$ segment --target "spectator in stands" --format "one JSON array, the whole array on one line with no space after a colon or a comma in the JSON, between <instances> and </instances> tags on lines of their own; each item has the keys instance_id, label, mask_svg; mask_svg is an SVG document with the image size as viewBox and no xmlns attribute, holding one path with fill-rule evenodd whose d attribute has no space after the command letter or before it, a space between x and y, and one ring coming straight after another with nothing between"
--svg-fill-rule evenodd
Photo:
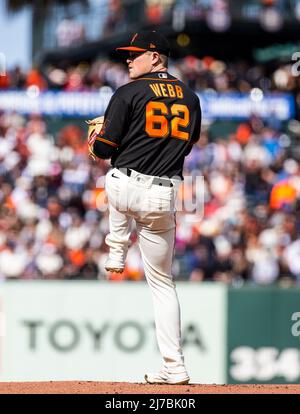
<instances>
[{"instance_id":1,"label":"spectator in stands","mask_svg":"<svg viewBox=\"0 0 300 414\"><path fill-rule=\"evenodd\" d=\"M104 24L103 31L102 35L104 36L113 34L114 33L122 32L122 31L126 30L127 25L126 20L125 12L122 6L122 4L121 0L109 0L108 3L108 9L109 11L107 19Z\"/></svg>"},{"instance_id":2,"label":"spectator in stands","mask_svg":"<svg viewBox=\"0 0 300 414\"><path fill-rule=\"evenodd\" d=\"M85 38L85 29L83 23L73 17L69 16L61 21L58 25L56 31L57 43L58 47L69 47L76 44L77 45L84 42Z\"/></svg>"}]
</instances>

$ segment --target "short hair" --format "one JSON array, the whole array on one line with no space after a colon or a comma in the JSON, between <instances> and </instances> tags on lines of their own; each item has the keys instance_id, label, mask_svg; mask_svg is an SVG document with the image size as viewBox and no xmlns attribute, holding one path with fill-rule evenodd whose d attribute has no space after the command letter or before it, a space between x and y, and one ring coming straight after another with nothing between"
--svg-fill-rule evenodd
<instances>
[{"instance_id":1,"label":"short hair","mask_svg":"<svg viewBox=\"0 0 300 414\"><path fill-rule=\"evenodd\" d=\"M168 68L168 56L164 55L165 54L160 54L161 63L162 63L165 68Z\"/></svg>"}]
</instances>

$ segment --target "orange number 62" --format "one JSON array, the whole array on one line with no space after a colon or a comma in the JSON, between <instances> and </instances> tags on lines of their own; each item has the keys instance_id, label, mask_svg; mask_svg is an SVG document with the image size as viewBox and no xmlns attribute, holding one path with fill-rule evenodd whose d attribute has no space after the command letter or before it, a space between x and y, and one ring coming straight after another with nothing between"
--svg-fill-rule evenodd
<instances>
[{"instance_id":1,"label":"orange number 62","mask_svg":"<svg viewBox=\"0 0 300 414\"><path fill-rule=\"evenodd\" d=\"M145 129L147 133L151 137L158 137L162 138L168 136L170 132L169 124L166 116L169 112L168 108L165 103L161 102L150 101L146 106L146 125ZM171 121L171 136L178 139L187 140L189 139L189 133L181 130L178 127L185 128L189 125L190 119L190 114L188 109L186 105L180 104L173 104L170 108L171 113L173 117ZM155 123L156 128L153 127Z\"/></svg>"}]
</instances>

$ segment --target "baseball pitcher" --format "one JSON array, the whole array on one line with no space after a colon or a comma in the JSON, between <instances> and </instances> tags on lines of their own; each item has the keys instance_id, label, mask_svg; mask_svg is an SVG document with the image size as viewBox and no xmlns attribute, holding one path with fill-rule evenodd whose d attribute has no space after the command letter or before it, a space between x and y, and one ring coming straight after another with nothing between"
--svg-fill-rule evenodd
<instances>
[{"instance_id":1,"label":"baseball pitcher","mask_svg":"<svg viewBox=\"0 0 300 414\"><path fill-rule=\"evenodd\" d=\"M169 74L167 70L170 47L166 38L156 31L145 31L134 34L129 46L116 49L127 53L127 61L131 82L115 91L104 115L89 122L93 130L89 137L89 148L92 157L111 158L112 169L106 175L106 191L109 203L109 216L110 232L105 239L110 249L105 268L110 272L123 272L129 243L131 223L135 219L140 249L146 278L152 292L157 341L163 360L162 369L156 373L147 373L144 379L150 384L186 384L190 381L185 366L181 343L180 308L171 271L175 234L175 204L176 190L181 182L184 159L200 136L201 114L198 96L179 80Z\"/></svg>"}]
</instances>

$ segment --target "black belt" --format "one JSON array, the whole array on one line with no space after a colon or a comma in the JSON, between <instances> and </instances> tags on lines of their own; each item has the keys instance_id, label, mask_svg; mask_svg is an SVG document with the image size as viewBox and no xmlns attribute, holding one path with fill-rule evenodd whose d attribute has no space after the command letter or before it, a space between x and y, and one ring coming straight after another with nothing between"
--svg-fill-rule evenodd
<instances>
[{"instance_id":1,"label":"black belt","mask_svg":"<svg viewBox=\"0 0 300 414\"><path fill-rule=\"evenodd\" d=\"M166 187L173 187L173 184L170 179L157 177L154 177L152 184L153 184ZM131 169L127 168L116 168L118 169L129 177L131 176L133 171ZM138 182L140 178L138 176L137 178Z\"/></svg>"}]
</instances>

